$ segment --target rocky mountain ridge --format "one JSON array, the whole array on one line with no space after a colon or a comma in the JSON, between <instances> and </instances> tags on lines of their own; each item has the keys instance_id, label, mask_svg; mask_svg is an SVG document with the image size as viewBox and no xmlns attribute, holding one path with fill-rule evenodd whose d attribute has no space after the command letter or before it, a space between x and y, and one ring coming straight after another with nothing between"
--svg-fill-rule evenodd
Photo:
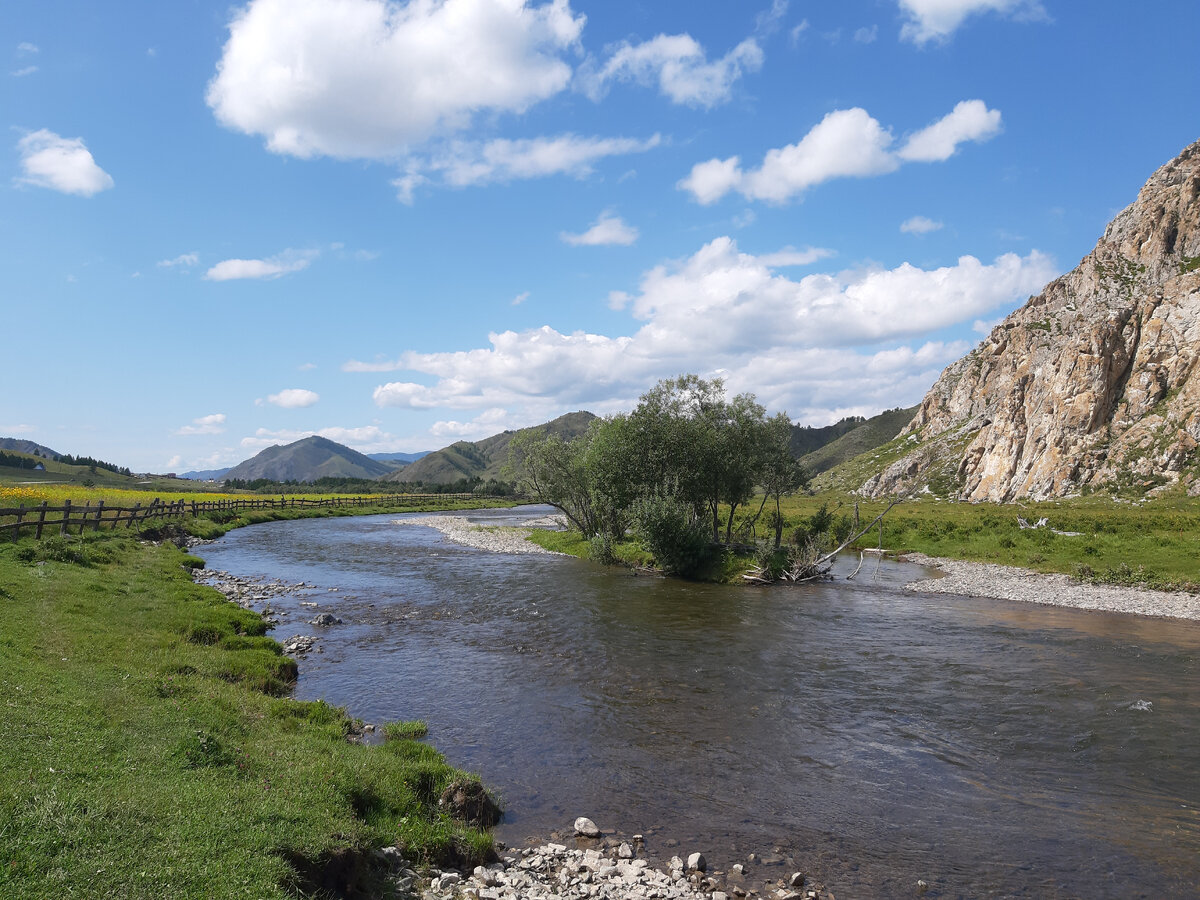
<instances>
[{"instance_id":1,"label":"rocky mountain ridge","mask_svg":"<svg viewBox=\"0 0 1200 900\"><path fill-rule=\"evenodd\" d=\"M1058 497L1092 489L1153 493L1181 483L1190 495L1200 495L1200 225L1200 144L1199 140L1153 174L1130 205L1111 222L1094 249L1076 266L1002 321L975 350L945 370L899 437L912 448L860 487L863 494L878 496L913 490L940 478L962 499L1001 501Z\"/></svg>"}]
</instances>

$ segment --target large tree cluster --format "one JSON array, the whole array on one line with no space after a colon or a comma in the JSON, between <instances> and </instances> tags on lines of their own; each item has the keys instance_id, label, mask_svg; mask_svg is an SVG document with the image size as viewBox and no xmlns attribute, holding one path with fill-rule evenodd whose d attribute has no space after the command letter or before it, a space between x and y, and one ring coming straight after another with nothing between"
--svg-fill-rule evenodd
<instances>
[{"instance_id":1,"label":"large tree cluster","mask_svg":"<svg viewBox=\"0 0 1200 900\"><path fill-rule=\"evenodd\" d=\"M663 567L686 572L712 544L734 542L735 513L761 492L761 501L749 522L757 522L770 498L776 502L772 519L777 547L781 538L782 520L778 513L779 498L807 484L807 476L789 451L792 424L785 412L769 417L751 393L727 397L723 381L688 375L662 381L644 395L632 412L595 421L585 435L572 441L532 431L513 440L510 461L521 488L540 501L557 507L584 536L607 541L622 539L631 528L640 535Z\"/></svg>"}]
</instances>

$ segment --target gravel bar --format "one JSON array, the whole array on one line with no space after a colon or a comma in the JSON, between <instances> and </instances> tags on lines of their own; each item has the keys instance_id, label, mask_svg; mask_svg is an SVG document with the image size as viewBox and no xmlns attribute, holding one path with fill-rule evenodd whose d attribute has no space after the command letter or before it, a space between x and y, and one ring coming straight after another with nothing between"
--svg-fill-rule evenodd
<instances>
[{"instance_id":1,"label":"gravel bar","mask_svg":"<svg viewBox=\"0 0 1200 900\"><path fill-rule=\"evenodd\" d=\"M471 523L465 517L443 515L393 520L393 525L420 526L435 528L452 541L479 549L495 552L517 554L544 554L561 555L545 549L527 540L532 528L562 528L562 520L557 516L546 516L532 518L519 526L482 526Z\"/></svg>"},{"instance_id":2,"label":"gravel bar","mask_svg":"<svg viewBox=\"0 0 1200 900\"><path fill-rule=\"evenodd\" d=\"M1063 574L1045 574L1017 567L932 557L917 553L905 555L904 560L938 568L944 573L943 577L919 580L906 584L907 588L914 591L956 594L1074 608L1125 613L1145 616L1200 620L1200 595L1182 592L1167 592L1136 588L1083 583Z\"/></svg>"}]
</instances>

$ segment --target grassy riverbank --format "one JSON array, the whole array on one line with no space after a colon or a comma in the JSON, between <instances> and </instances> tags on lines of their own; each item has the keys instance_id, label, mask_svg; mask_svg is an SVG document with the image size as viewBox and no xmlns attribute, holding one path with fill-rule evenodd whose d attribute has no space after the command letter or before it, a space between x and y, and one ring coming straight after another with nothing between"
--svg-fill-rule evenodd
<instances>
[{"instance_id":1,"label":"grassy riverbank","mask_svg":"<svg viewBox=\"0 0 1200 900\"><path fill-rule=\"evenodd\" d=\"M883 521L882 547L893 553L921 552L934 556L1025 567L1040 572L1060 572L1098 583L1200 591L1200 567L1195 554L1200 542L1200 498L1163 498L1140 503L1087 498L1042 503L970 504L919 497L898 504ZM855 496L826 492L785 498L782 508L785 542L798 529L806 529L823 507L832 515L833 530L847 527L854 514ZM575 532L536 531L529 539L546 548L587 558L590 545ZM729 556L700 575L703 580L737 580L751 562L750 558ZM616 560L629 565L649 565L654 560L635 540L614 545ZM864 525L887 508L883 501L859 501L859 519ZM877 547L881 541L877 528L858 542L859 547ZM1045 517L1048 521L1045 528L1021 529L1018 516L1033 524ZM758 537L768 537L760 523Z\"/></svg>"},{"instance_id":2,"label":"grassy riverbank","mask_svg":"<svg viewBox=\"0 0 1200 900\"><path fill-rule=\"evenodd\" d=\"M328 876L344 883L369 878L369 850L396 843L412 858L464 862L483 858L492 849L489 836L441 813L437 800L450 781L472 777L451 768L432 747L410 738L417 729L389 729L387 743L369 748L347 741L354 725L340 709L283 697L296 671L257 615L232 605L213 589L193 584L188 569L198 561L169 543L144 544L124 532L0 544L0 688L6 703L0 722L0 895L7 897L286 897L320 888ZM269 517L258 512L227 522L190 521L189 530L209 535ZM314 513L286 511L269 518L290 518Z\"/></svg>"}]
</instances>

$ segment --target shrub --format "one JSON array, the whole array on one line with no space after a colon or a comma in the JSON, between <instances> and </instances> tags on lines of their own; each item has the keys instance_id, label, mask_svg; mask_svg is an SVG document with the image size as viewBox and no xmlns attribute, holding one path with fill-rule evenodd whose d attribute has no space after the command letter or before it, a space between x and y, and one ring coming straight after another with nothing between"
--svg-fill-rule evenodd
<instances>
[{"instance_id":1,"label":"shrub","mask_svg":"<svg viewBox=\"0 0 1200 900\"><path fill-rule=\"evenodd\" d=\"M636 532L653 555L658 565L667 573L686 576L694 573L708 561L711 551L707 530L697 518L691 505L672 497L646 497L634 503L633 516Z\"/></svg>"}]
</instances>

